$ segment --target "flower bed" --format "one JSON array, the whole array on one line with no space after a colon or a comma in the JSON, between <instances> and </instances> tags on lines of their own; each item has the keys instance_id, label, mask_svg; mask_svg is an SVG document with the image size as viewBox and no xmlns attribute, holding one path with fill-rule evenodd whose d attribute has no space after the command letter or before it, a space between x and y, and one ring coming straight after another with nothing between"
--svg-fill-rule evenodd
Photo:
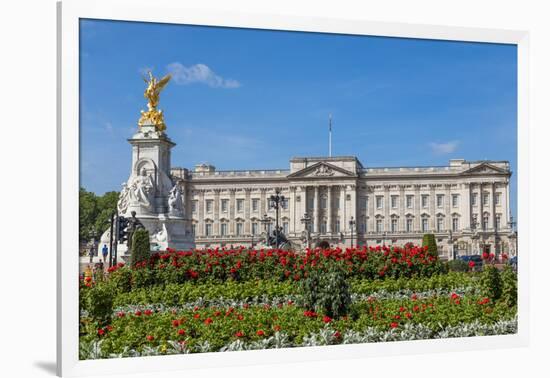
<instances>
[{"instance_id":1,"label":"flower bed","mask_svg":"<svg viewBox=\"0 0 550 378\"><path fill-rule=\"evenodd\" d=\"M203 351L205 345L209 345L209 350L223 350L239 340L243 343L261 343L270 338L284 335L286 346L298 346L311 343L311 335L319 334L329 325L334 338L330 343L344 342L338 335L353 334L357 335L374 332L378 334L393 330L423 329L429 337L447 332L452 328L474 323L491 326L503 319L514 319L516 309L492 303L485 297L452 293L446 297L439 297L396 299L369 299L355 302L349 316L339 319L332 319L322 314L304 310L292 302L258 306L245 305L240 307L201 307L156 311L145 308L136 308L131 311L118 312L109 325L95 329L93 323L88 324L87 334L80 339L85 344L100 341L104 357L112 354L118 355L130 350L141 354L149 348L157 348L158 352L167 351L172 342L183 343L188 352Z\"/></svg>"},{"instance_id":2,"label":"flower bed","mask_svg":"<svg viewBox=\"0 0 550 378\"><path fill-rule=\"evenodd\" d=\"M302 254L279 250L213 249L157 254L132 269L121 264L109 269L108 275L80 279L80 335L82 359L238 350L365 342L404 340L512 333L516 331L516 275L510 270L500 272L488 263L483 272L448 272L442 263L423 248L409 246L405 248L383 247L353 249L309 250ZM345 308L331 306L338 301L346 304ZM331 273L334 278L319 286ZM338 308L345 312L330 312L332 308Z\"/></svg>"}]
</instances>

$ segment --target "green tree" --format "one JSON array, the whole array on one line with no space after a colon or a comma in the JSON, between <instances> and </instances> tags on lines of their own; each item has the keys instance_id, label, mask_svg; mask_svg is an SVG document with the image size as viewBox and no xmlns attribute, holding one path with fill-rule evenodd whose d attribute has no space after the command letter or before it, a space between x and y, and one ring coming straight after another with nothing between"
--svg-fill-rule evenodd
<instances>
[{"instance_id":1,"label":"green tree","mask_svg":"<svg viewBox=\"0 0 550 378\"><path fill-rule=\"evenodd\" d=\"M430 255L434 257L438 257L438 250L436 242L435 235L433 234L425 234L424 233L423 238L422 246L428 246L428 250L427 251L428 255Z\"/></svg>"},{"instance_id":2,"label":"green tree","mask_svg":"<svg viewBox=\"0 0 550 378\"><path fill-rule=\"evenodd\" d=\"M114 191L108 192L101 196L96 195L92 192L88 192L85 188L80 188L79 195L79 220L80 224L79 231L79 236L81 241L87 241L91 239L94 232L99 239L102 233L108 229L112 212L116 210L119 193Z\"/></svg>"},{"instance_id":3,"label":"green tree","mask_svg":"<svg viewBox=\"0 0 550 378\"><path fill-rule=\"evenodd\" d=\"M136 263L140 262L145 261L149 258L150 254L150 247L149 232L145 229L137 229L133 234L132 238L131 257L131 266L134 267Z\"/></svg>"},{"instance_id":4,"label":"green tree","mask_svg":"<svg viewBox=\"0 0 550 378\"><path fill-rule=\"evenodd\" d=\"M91 235L94 230L94 226L98 212L98 203L96 195L94 193L86 191L84 188L80 188L79 193L79 236L80 240L86 241L90 239Z\"/></svg>"}]
</instances>

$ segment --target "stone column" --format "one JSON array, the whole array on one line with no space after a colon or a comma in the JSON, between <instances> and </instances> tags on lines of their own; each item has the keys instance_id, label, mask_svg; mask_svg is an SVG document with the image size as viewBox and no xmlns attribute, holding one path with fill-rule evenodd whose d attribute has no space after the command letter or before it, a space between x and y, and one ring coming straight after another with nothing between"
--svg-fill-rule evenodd
<instances>
[{"instance_id":1,"label":"stone column","mask_svg":"<svg viewBox=\"0 0 550 378\"><path fill-rule=\"evenodd\" d=\"M342 233L345 234L348 227L347 219L346 206L346 199L345 186L341 185L338 187L340 191L339 196L339 208L341 224L340 227Z\"/></svg>"},{"instance_id":2,"label":"stone column","mask_svg":"<svg viewBox=\"0 0 550 378\"><path fill-rule=\"evenodd\" d=\"M296 220L297 216L296 211L296 187L290 185L289 190L289 197L288 201L289 207L289 216L290 218L288 234L293 234L296 230Z\"/></svg>"},{"instance_id":3,"label":"stone column","mask_svg":"<svg viewBox=\"0 0 550 378\"><path fill-rule=\"evenodd\" d=\"M429 232L431 229L431 231L435 230L435 226L436 218L435 220L436 208L436 200L435 185L431 183L430 187L429 196L429 210L430 218L428 223L429 225Z\"/></svg>"},{"instance_id":4,"label":"stone column","mask_svg":"<svg viewBox=\"0 0 550 378\"><path fill-rule=\"evenodd\" d=\"M391 222L390 215L391 199L389 191L390 190L390 186L388 185L384 185L383 204L384 215L383 228L384 232L385 232L390 235L391 226L390 228Z\"/></svg>"},{"instance_id":5,"label":"stone column","mask_svg":"<svg viewBox=\"0 0 550 378\"><path fill-rule=\"evenodd\" d=\"M375 230L375 217L374 219L375 211L375 205L376 207L375 201L376 199L374 193L374 188L372 187L369 188L367 185L367 193L369 197L367 208L367 213L369 218L367 221L367 234L369 231L371 232Z\"/></svg>"},{"instance_id":6,"label":"stone column","mask_svg":"<svg viewBox=\"0 0 550 378\"><path fill-rule=\"evenodd\" d=\"M252 235L251 222L251 188L245 188L245 193L244 214L245 222L244 229L244 233Z\"/></svg>"},{"instance_id":7,"label":"stone column","mask_svg":"<svg viewBox=\"0 0 550 378\"><path fill-rule=\"evenodd\" d=\"M260 209L259 207L260 213L260 218L262 218L267 212L266 193L267 189L265 188L261 188L260 191Z\"/></svg>"},{"instance_id":8,"label":"stone column","mask_svg":"<svg viewBox=\"0 0 550 378\"><path fill-rule=\"evenodd\" d=\"M466 210L460 214L463 216L460 218L466 218L461 220L461 228L463 229L470 230L471 228L472 211L471 196L471 183L465 183L464 186L468 189L463 191L464 195L464 198L460 198L459 208Z\"/></svg>"},{"instance_id":9,"label":"stone column","mask_svg":"<svg viewBox=\"0 0 550 378\"><path fill-rule=\"evenodd\" d=\"M332 188L329 184L329 186L327 186L327 232L328 234L332 234L333 227L332 226Z\"/></svg>"},{"instance_id":10,"label":"stone column","mask_svg":"<svg viewBox=\"0 0 550 378\"><path fill-rule=\"evenodd\" d=\"M491 195L490 199L491 203L490 205L491 213L489 219L489 228L493 230L495 230L496 210L495 197L496 193L495 188L496 185L494 181L491 184Z\"/></svg>"},{"instance_id":11,"label":"stone column","mask_svg":"<svg viewBox=\"0 0 550 378\"><path fill-rule=\"evenodd\" d=\"M199 197L197 207L198 215L197 236L204 236L205 232L205 223L204 219L205 205L206 207L205 200L205 195L204 190L200 190L198 191Z\"/></svg>"},{"instance_id":12,"label":"stone column","mask_svg":"<svg viewBox=\"0 0 550 378\"><path fill-rule=\"evenodd\" d=\"M452 213L451 209L452 205L451 186L451 184L445 184L445 197L446 197L444 202L445 224L445 229L447 230L451 230L452 228Z\"/></svg>"},{"instance_id":13,"label":"stone column","mask_svg":"<svg viewBox=\"0 0 550 378\"><path fill-rule=\"evenodd\" d=\"M235 198L236 190L234 189L230 189L229 211L229 228L228 232L231 236L236 234L235 213L235 206L236 208Z\"/></svg>"},{"instance_id":14,"label":"stone column","mask_svg":"<svg viewBox=\"0 0 550 378\"><path fill-rule=\"evenodd\" d=\"M213 223L212 230L213 235L220 235L221 233L220 218L220 194L221 190L219 189L214 189L213 219Z\"/></svg>"},{"instance_id":15,"label":"stone column","mask_svg":"<svg viewBox=\"0 0 550 378\"><path fill-rule=\"evenodd\" d=\"M413 231L418 232L421 230L421 219L420 215L421 211L422 199L420 194L420 190L421 186L422 185L416 184L414 186L414 206L413 211L414 209Z\"/></svg>"},{"instance_id":16,"label":"stone column","mask_svg":"<svg viewBox=\"0 0 550 378\"><path fill-rule=\"evenodd\" d=\"M405 190L405 185L399 185L399 192L398 209L399 219L398 224L398 228L400 232L404 231L406 226L405 222L405 209L406 205Z\"/></svg>"},{"instance_id":17,"label":"stone column","mask_svg":"<svg viewBox=\"0 0 550 378\"><path fill-rule=\"evenodd\" d=\"M318 186L314 186L314 190L313 213L314 231L316 233L320 232L319 231L319 188Z\"/></svg>"}]
</instances>

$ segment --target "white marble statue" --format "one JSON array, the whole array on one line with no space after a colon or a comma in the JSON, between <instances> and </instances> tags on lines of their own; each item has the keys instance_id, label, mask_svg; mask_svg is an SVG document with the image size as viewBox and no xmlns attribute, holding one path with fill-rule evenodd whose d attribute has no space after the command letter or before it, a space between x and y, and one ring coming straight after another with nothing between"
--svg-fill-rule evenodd
<instances>
[{"instance_id":1,"label":"white marble statue","mask_svg":"<svg viewBox=\"0 0 550 378\"><path fill-rule=\"evenodd\" d=\"M184 209L184 197L180 185L176 184L171 188L168 200L169 212L170 214L179 216L183 215Z\"/></svg>"},{"instance_id":2,"label":"white marble statue","mask_svg":"<svg viewBox=\"0 0 550 378\"><path fill-rule=\"evenodd\" d=\"M130 191L129 197L132 204L138 204L143 207L150 209L155 187L152 177L147 172L143 167L139 175L134 177L130 185L129 191Z\"/></svg>"},{"instance_id":3,"label":"white marble statue","mask_svg":"<svg viewBox=\"0 0 550 378\"><path fill-rule=\"evenodd\" d=\"M168 233L165 222L164 224L163 222L162 225L161 229L152 236L152 242L156 243L158 247L159 250L166 250L168 247Z\"/></svg>"},{"instance_id":4,"label":"white marble statue","mask_svg":"<svg viewBox=\"0 0 550 378\"><path fill-rule=\"evenodd\" d=\"M127 210L129 202L129 189L126 183L122 183L122 187L117 204L118 213L121 214L125 214Z\"/></svg>"}]
</instances>

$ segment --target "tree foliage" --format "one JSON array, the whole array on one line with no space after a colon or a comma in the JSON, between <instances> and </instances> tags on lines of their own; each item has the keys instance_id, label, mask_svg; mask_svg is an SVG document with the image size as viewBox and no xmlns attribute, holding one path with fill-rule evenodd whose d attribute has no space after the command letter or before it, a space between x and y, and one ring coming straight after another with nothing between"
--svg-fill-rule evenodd
<instances>
[{"instance_id":1,"label":"tree foliage","mask_svg":"<svg viewBox=\"0 0 550 378\"><path fill-rule=\"evenodd\" d=\"M95 232L98 239L109 226L110 219L112 212L116 210L119 193L115 191L107 192L101 196L96 195L95 193L86 191L84 188L80 188L79 195L79 220L80 224L79 233L79 237L81 241L87 241L91 239L94 232Z\"/></svg>"},{"instance_id":2,"label":"tree foliage","mask_svg":"<svg viewBox=\"0 0 550 378\"><path fill-rule=\"evenodd\" d=\"M149 232L145 229L137 229L134 233L132 237L131 258L131 266L134 267L136 263L143 262L148 260L150 256L150 247Z\"/></svg>"},{"instance_id":3,"label":"tree foliage","mask_svg":"<svg viewBox=\"0 0 550 378\"><path fill-rule=\"evenodd\" d=\"M423 247L428 246L428 250L427 251L428 255L430 255L434 257L438 257L438 250L436 242L435 235L433 234L424 234L423 239L422 245L425 246Z\"/></svg>"}]
</instances>

